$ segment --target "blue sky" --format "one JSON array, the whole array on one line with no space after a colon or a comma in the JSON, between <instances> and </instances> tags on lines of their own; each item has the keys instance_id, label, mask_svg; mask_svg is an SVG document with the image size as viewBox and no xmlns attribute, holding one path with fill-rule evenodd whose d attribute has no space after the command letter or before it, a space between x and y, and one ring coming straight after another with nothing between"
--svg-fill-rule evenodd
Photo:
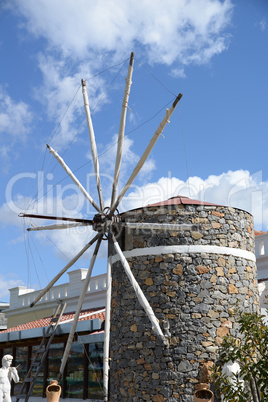
<instances>
[{"instance_id":1,"label":"blue sky","mask_svg":"<svg viewBox=\"0 0 268 402\"><path fill-rule=\"evenodd\" d=\"M180 194L203 200L246 209L254 215L256 229L268 230L267 107L268 79L268 3L264 0L217 1L213 0L124 1L120 0L93 2L82 0L28 0L24 2L14 0L3 1L0 6L0 171L1 178L0 209L1 262L0 281L0 300L8 300L8 289L20 285L36 289L42 287L85 245L92 234L90 230L73 229L66 232L27 233L25 228L31 223L16 216L22 211L81 217L91 217L95 213L46 149L46 142L56 149L97 202L88 134L80 85L81 78L86 79L89 99L97 145L105 204L109 204L122 100L130 52L135 52L134 68L127 120L124 153L119 185L121 189L174 98L180 92L184 95L144 167L123 201L119 211L126 210ZM94 274L105 272L105 247L102 247ZM88 267L90 252L72 268ZM61 281L69 281L66 274Z\"/></svg>"}]
</instances>

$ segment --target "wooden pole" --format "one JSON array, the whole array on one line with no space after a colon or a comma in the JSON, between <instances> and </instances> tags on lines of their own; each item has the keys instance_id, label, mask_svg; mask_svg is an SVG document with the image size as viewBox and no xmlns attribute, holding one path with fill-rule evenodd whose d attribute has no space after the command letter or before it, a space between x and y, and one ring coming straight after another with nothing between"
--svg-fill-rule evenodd
<instances>
[{"instance_id":1,"label":"wooden pole","mask_svg":"<svg viewBox=\"0 0 268 402\"><path fill-rule=\"evenodd\" d=\"M110 330L111 308L111 292L112 286L111 263L111 252L112 242L109 234L108 243L108 250L107 273L106 297L105 323L104 336L104 345L103 368L103 378L104 400L107 402L109 397L109 358L110 334Z\"/></svg>"},{"instance_id":2,"label":"wooden pole","mask_svg":"<svg viewBox=\"0 0 268 402\"><path fill-rule=\"evenodd\" d=\"M128 102L132 80L131 82L133 70L134 57L134 53L132 51L130 59L126 81L124 95L122 104L122 108L120 122L118 138L117 147L117 151L115 167L113 186L112 189L111 206L115 203L116 191L118 183L121 163L123 150L123 146L125 126L126 116L128 106Z\"/></svg>"},{"instance_id":3,"label":"wooden pole","mask_svg":"<svg viewBox=\"0 0 268 402\"><path fill-rule=\"evenodd\" d=\"M36 298L31 304L30 307L33 307L49 290L60 277L77 261L92 244L98 239L99 235L98 233L90 242L86 244L86 245L70 262L54 277L46 287L46 288L43 289Z\"/></svg>"},{"instance_id":4,"label":"wooden pole","mask_svg":"<svg viewBox=\"0 0 268 402\"><path fill-rule=\"evenodd\" d=\"M27 217L37 219L57 220L72 222L82 223L86 225L93 225L93 220L77 218L65 217L60 217L48 215L31 214L21 213L17 216L22 217Z\"/></svg>"},{"instance_id":5,"label":"wooden pole","mask_svg":"<svg viewBox=\"0 0 268 402\"><path fill-rule=\"evenodd\" d=\"M97 205L89 194L76 177L72 172L70 168L68 167L64 161L52 147L47 144L49 151L55 158L60 164L73 181L75 184L86 198L92 205L97 211L101 213L101 211L98 205Z\"/></svg>"},{"instance_id":6,"label":"wooden pole","mask_svg":"<svg viewBox=\"0 0 268 402\"><path fill-rule=\"evenodd\" d=\"M77 227L84 226L89 226L82 223L64 223L60 224L49 225L39 226L35 226L28 228L27 227L27 231L38 231L60 229L65 229Z\"/></svg>"},{"instance_id":7,"label":"wooden pole","mask_svg":"<svg viewBox=\"0 0 268 402\"><path fill-rule=\"evenodd\" d=\"M88 96L87 92L86 81L82 79L81 82L82 86L82 90L86 115L89 134L91 146L91 150L93 159L93 162L95 173L97 188L99 196L100 206L102 212L104 208L104 203L102 193L100 181L99 170L99 165L95 137L94 132L89 106Z\"/></svg>"},{"instance_id":8,"label":"wooden pole","mask_svg":"<svg viewBox=\"0 0 268 402\"><path fill-rule=\"evenodd\" d=\"M75 331L84 299L86 293L88 289L89 284L91 277L92 272L94 265L99 249L102 239L102 235L98 235L98 240L93 254L91 259L89 268L87 273L82 291L80 295L72 326L70 331L62 360L59 373L59 379L62 377L64 370L70 351L72 344Z\"/></svg>"},{"instance_id":9,"label":"wooden pole","mask_svg":"<svg viewBox=\"0 0 268 402\"><path fill-rule=\"evenodd\" d=\"M164 335L160 327L159 322L154 313L151 306L146 298L134 276L124 255L113 234L112 238L115 249L120 259L126 274L134 290L139 302L145 311L148 317L151 322L153 331L160 337L165 345L168 346L168 340Z\"/></svg>"},{"instance_id":10,"label":"wooden pole","mask_svg":"<svg viewBox=\"0 0 268 402\"><path fill-rule=\"evenodd\" d=\"M128 181L111 208L109 215L110 218L114 213L125 194L131 185L144 164L149 155L153 148L157 140L163 131L166 125L169 121L169 119L174 111L178 103L182 96L180 93L173 103L170 109L167 109L166 112L165 117L164 117L155 133L151 139L147 147L139 161L133 171Z\"/></svg>"}]
</instances>

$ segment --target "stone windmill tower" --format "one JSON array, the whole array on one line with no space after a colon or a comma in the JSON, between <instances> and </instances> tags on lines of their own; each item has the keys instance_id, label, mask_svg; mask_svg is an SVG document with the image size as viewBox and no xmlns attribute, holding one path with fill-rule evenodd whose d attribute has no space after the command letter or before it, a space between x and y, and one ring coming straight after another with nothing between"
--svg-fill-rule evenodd
<instances>
[{"instance_id":1,"label":"stone windmill tower","mask_svg":"<svg viewBox=\"0 0 268 402\"><path fill-rule=\"evenodd\" d=\"M116 255L112 258L112 271L113 283L112 292L110 389L111 400L192 401L195 383L207 381L208 369L216 359L218 348L225 334L236 334L237 329L234 314L239 307L248 311L258 311L258 294L254 248L254 232L252 215L242 210L198 201L178 196L166 201L124 213L121 217L123 222L128 223L120 239L121 248L133 272L160 322L161 327L165 328L169 344L166 348L151 330L148 319L138 305L133 293ZM131 222L141 222L140 227L131 224ZM155 230L157 223L162 229ZM179 229L174 229L176 223Z\"/></svg>"}]
</instances>

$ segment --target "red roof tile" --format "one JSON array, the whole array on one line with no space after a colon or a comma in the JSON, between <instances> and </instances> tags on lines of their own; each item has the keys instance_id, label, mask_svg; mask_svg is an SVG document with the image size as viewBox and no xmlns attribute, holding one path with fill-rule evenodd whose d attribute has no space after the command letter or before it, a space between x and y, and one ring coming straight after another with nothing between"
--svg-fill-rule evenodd
<instances>
[{"instance_id":1,"label":"red roof tile","mask_svg":"<svg viewBox=\"0 0 268 402\"><path fill-rule=\"evenodd\" d=\"M259 236L265 234L267 234L268 232L260 231L255 230L254 232L255 236Z\"/></svg>"},{"instance_id":2,"label":"red roof tile","mask_svg":"<svg viewBox=\"0 0 268 402\"><path fill-rule=\"evenodd\" d=\"M147 207L157 206L176 205L182 204L187 205L203 205L216 206L220 206L217 204L215 204L203 201L195 200L191 199L187 197L178 195L170 198L167 200L152 204L148 205Z\"/></svg>"},{"instance_id":3,"label":"red roof tile","mask_svg":"<svg viewBox=\"0 0 268 402\"><path fill-rule=\"evenodd\" d=\"M19 331L30 329L31 329L48 326L52 317L51 315L51 317L47 317L42 319L35 320L35 321L23 324L10 328L6 329L8 330L1 331L1 335L3 333ZM104 321L105 317L105 314L104 307L103 307L93 309L81 311L79 318L79 321L83 321L90 320L98 318ZM74 318L75 312L70 312L72 313L67 313L63 314L61 321L61 324L62 322L71 320Z\"/></svg>"}]
</instances>

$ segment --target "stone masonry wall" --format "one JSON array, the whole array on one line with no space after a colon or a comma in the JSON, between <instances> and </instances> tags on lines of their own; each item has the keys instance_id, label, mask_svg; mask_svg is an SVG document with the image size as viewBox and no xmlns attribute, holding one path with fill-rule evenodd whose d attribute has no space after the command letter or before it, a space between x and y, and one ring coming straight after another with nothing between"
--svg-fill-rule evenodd
<instances>
[{"instance_id":1,"label":"stone masonry wall","mask_svg":"<svg viewBox=\"0 0 268 402\"><path fill-rule=\"evenodd\" d=\"M208 369L216 359L218 348L226 334L237 334L237 325L235 319L235 313L239 307L247 311L258 311L258 294L255 262L245 258L231 255L210 253L189 253L185 252L142 256L128 258L132 271L149 301L163 329L164 321L169 323L170 346L166 348L152 330L150 322L140 305L119 261L112 265L113 285L112 294L111 341L110 394L112 401L193 401L194 385L208 380ZM175 231L127 230L119 240L123 249L128 250L139 248L172 245L214 245L240 249L254 252L254 237L252 216L246 212L236 209L218 206L178 205L171 207L151 207L128 212L121 216L127 221L144 222L189 223L193 225L189 230Z\"/></svg>"}]
</instances>

